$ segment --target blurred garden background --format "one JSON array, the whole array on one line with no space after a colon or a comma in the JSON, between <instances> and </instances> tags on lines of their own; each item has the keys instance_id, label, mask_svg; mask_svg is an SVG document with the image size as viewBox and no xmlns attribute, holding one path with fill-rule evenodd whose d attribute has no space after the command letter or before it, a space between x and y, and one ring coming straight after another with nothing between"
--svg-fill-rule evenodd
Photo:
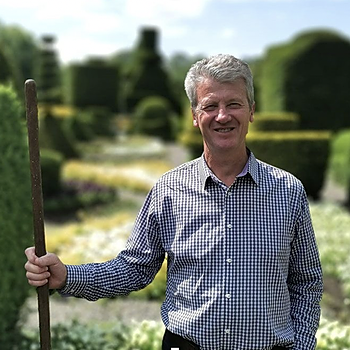
<instances>
[{"instance_id":1,"label":"blurred garden background","mask_svg":"<svg viewBox=\"0 0 350 350\"><path fill-rule=\"evenodd\" d=\"M33 243L29 167L24 105L23 83L28 78L36 79L38 90L41 158L47 250L58 254L65 263L77 264L111 259L123 248L137 214L149 189L164 172L202 153L201 135L192 125L189 105L184 95L183 80L190 65L203 56L180 53L167 58L162 55L159 29L149 26L140 28L134 47L106 56L98 55L64 65L56 46L57 37L49 33L37 37L23 27L0 23L0 241L2 276L0 295L0 330L1 350L39 349L37 311L35 290L27 284L23 267L25 262L24 249ZM248 145L257 157L291 172L301 179L309 196L311 212L324 271L325 291L322 303L322 318L318 336L318 350L345 350L350 348L350 38L335 31L320 29L299 32L285 42L273 43L259 56L247 59L255 78L257 112L247 139ZM163 327L160 321L159 310L165 291L166 261L153 283L143 290L124 297L92 303L82 300L51 295L52 347L56 350L160 349Z\"/></svg>"}]
</instances>

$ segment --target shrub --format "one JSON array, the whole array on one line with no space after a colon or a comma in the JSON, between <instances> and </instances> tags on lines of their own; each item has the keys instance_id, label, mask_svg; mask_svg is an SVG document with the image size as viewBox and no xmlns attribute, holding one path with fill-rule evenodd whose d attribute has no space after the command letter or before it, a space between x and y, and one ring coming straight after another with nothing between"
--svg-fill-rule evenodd
<instances>
[{"instance_id":1,"label":"shrub","mask_svg":"<svg viewBox=\"0 0 350 350\"><path fill-rule=\"evenodd\" d=\"M166 71L163 66L162 59L158 52L157 45L158 33L156 29L152 28L144 28L141 32L140 39L133 53L126 75L124 79L125 81L123 93L123 103L127 112L133 112L138 103L146 97L155 96L161 96L168 100L173 111L180 113L179 105L171 88L170 80Z\"/></svg>"},{"instance_id":2,"label":"shrub","mask_svg":"<svg viewBox=\"0 0 350 350\"><path fill-rule=\"evenodd\" d=\"M151 96L153 97L148 97L140 101L140 102L136 107L133 123L134 125L133 130L135 133L158 137L166 141L174 140L175 127L171 110L169 102L165 98L158 96Z\"/></svg>"},{"instance_id":3,"label":"shrub","mask_svg":"<svg viewBox=\"0 0 350 350\"><path fill-rule=\"evenodd\" d=\"M187 112L184 117L183 122L182 120L183 126L182 131L179 137L179 142L183 145L189 150L190 156L193 159L201 156L203 152L203 141L202 136L198 127L193 127L193 120L191 110L189 106Z\"/></svg>"},{"instance_id":4,"label":"shrub","mask_svg":"<svg viewBox=\"0 0 350 350\"><path fill-rule=\"evenodd\" d=\"M299 127L299 117L297 114L289 112L262 112L260 113L255 113L254 118L254 123L250 127L250 131L268 131L266 132L273 131L278 131L297 130Z\"/></svg>"},{"instance_id":5,"label":"shrub","mask_svg":"<svg viewBox=\"0 0 350 350\"><path fill-rule=\"evenodd\" d=\"M62 121L51 113L46 113L40 118L39 139L41 148L45 148L53 150L58 152L62 154L67 159L79 157L79 153L74 144L74 139L73 141L72 135L68 134L63 125Z\"/></svg>"},{"instance_id":6,"label":"shrub","mask_svg":"<svg viewBox=\"0 0 350 350\"><path fill-rule=\"evenodd\" d=\"M114 112L118 112L118 102L119 88L118 86L119 72L117 68L102 60L90 60L83 64L75 64L71 65L69 70L70 92L71 104L80 108L95 106L105 107Z\"/></svg>"},{"instance_id":7,"label":"shrub","mask_svg":"<svg viewBox=\"0 0 350 350\"><path fill-rule=\"evenodd\" d=\"M61 171L63 163L63 156L59 152L52 150L46 149L42 149L40 153L41 153L41 161L42 181L43 195L46 197L51 196L60 192L61 188Z\"/></svg>"},{"instance_id":8,"label":"shrub","mask_svg":"<svg viewBox=\"0 0 350 350\"><path fill-rule=\"evenodd\" d=\"M350 58L350 41L334 32L326 31L311 31L302 34L288 43L272 47L268 50L263 62L258 71L258 98L260 105L261 111L292 111L300 115L301 129L307 129L338 130L350 126L350 120L348 113L350 106L348 95L350 88L350 67L348 63Z\"/></svg>"},{"instance_id":9,"label":"shrub","mask_svg":"<svg viewBox=\"0 0 350 350\"><path fill-rule=\"evenodd\" d=\"M292 131L290 132L271 132L249 133L247 139L247 145L259 159L290 172L300 179L304 184L307 194L316 199L319 197L319 193L323 185L329 152L330 132Z\"/></svg>"},{"instance_id":10,"label":"shrub","mask_svg":"<svg viewBox=\"0 0 350 350\"><path fill-rule=\"evenodd\" d=\"M86 125L89 130L91 130L94 135L99 136L104 136L109 137L115 135L114 125L112 123L113 119L113 115L108 108L100 107L89 107L79 112L79 119Z\"/></svg>"},{"instance_id":11,"label":"shrub","mask_svg":"<svg viewBox=\"0 0 350 350\"><path fill-rule=\"evenodd\" d=\"M25 262L24 249L32 243L32 216L31 201L30 180L27 138L22 117L23 110L13 90L8 87L0 86L0 165L0 263L2 267L1 274L0 303L0 313L1 317L0 328L1 350L13 350L18 334L17 325L20 309L27 296L29 287L24 274L23 266Z\"/></svg>"}]
</instances>

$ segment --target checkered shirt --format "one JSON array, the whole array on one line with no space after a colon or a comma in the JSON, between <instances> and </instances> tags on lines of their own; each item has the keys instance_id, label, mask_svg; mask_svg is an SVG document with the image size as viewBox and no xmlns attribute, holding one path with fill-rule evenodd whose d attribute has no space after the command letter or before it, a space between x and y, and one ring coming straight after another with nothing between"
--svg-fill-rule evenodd
<instances>
[{"instance_id":1,"label":"checkered shirt","mask_svg":"<svg viewBox=\"0 0 350 350\"><path fill-rule=\"evenodd\" d=\"M170 331L194 342L206 350L256 350L269 349L278 344L294 350L315 350L315 334L319 323L320 309L319 304L322 294L322 273L306 195L302 184L293 175L258 160L250 153L246 170L229 188L211 172L203 157L184 164L163 175L149 193L135 223L134 229L124 250L113 260L103 263L95 263L76 266L68 265L68 277L66 286L60 293L93 300L125 294L144 287L152 281L167 256L168 269L166 294L161 309L163 323Z\"/></svg>"}]
</instances>

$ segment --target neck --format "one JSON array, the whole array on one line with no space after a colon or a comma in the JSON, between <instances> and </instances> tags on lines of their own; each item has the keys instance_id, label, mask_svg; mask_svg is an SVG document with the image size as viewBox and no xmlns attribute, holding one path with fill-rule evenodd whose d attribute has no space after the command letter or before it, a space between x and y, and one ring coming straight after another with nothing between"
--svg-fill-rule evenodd
<instances>
[{"instance_id":1,"label":"neck","mask_svg":"<svg viewBox=\"0 0 350 350\"><path fill-rule=\"evenodd\" d=\"M205 149L204 154L206 161L209 167L218 178L229 187L233 184L236 178L242 171L248 159L248 157L245 146L244 149L239 152L223 152L217 155L213 155L212 153Z\"/></svg>"}]
</instances>

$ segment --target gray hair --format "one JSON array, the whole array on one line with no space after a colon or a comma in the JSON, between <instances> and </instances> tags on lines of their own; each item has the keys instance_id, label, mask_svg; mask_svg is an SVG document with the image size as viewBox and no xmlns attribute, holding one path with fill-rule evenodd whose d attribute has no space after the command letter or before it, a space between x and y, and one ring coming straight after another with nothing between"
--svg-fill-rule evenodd
<instances>
[{"instance_id":1,"label":"gray hair","mask_svg":"<svg viewBox=\"0 0 350 350\"><path fill-rule=\"evenodd\" d=\"M213 79L220 83L232 83L241 77L245 82L249 107L252 108L254 103L254 90L252 73L247 63L231 55L225 54L219 54L198 61L192 65L187 74L185 80L185 90L190 102L192 109L196 109L198 101L197 100L197 91L198 85L206 79Z\"/></svg>"}]
</instances>

